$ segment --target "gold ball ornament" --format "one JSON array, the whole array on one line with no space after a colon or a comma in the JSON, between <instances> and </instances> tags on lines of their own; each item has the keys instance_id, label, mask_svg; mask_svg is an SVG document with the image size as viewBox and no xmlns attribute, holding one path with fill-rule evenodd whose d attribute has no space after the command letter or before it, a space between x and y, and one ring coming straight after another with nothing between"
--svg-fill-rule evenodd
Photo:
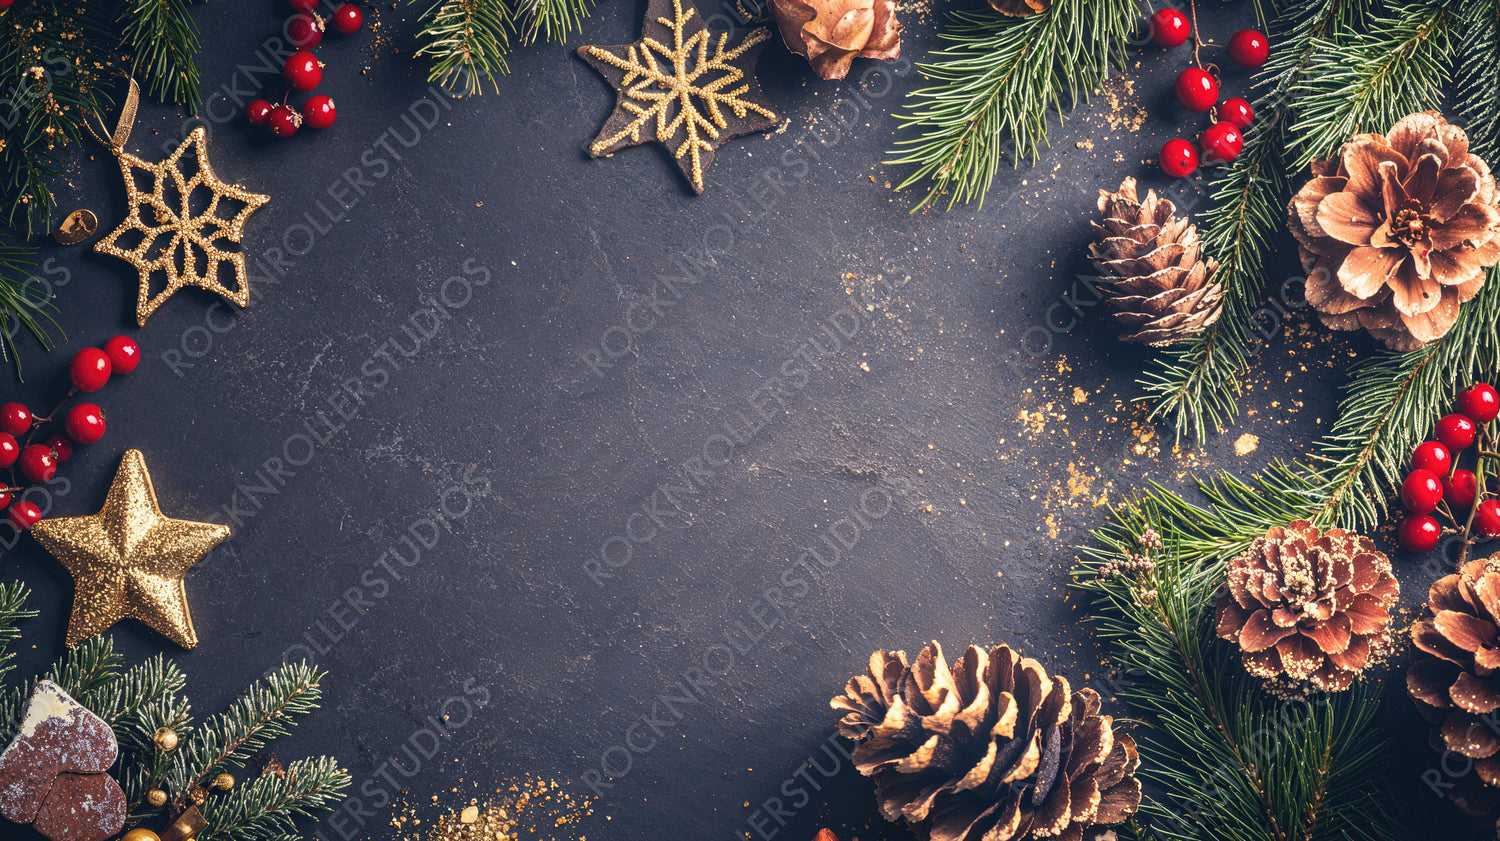
<instances>
[{"instance_id":1,"label":"gold ball ornament","mask_svg":"<svg viewBox=\"0 0 1500 841\"><path fill-rule=\"evenodd\" d=\"M207 798L207 790L200 786L196 786L189 791L189 797L192 803L199 806L203 805Z\"/></svg>"},{"instance_id":2,"label":"gold ball ornament","mask_svg":"<svg viewBox=\"0 0 1500 841\"><path fill-rule=\"evenodd\" d=\"M214 778L213 783L214 788L223 791L228 791L234 786L235 780L233 776L227 773L220 773Z\"/></svg>"},{"instance_id":3,"label":"gold ball ornament","mask_svg":"<svg viewBox=\"0 0 1500 841\"><path fill-rule=\"evenodd\" d=\"M155 746L162 751L170 751L176 748L179 742L179 738L176 732L172 729L168 727L163 727L154 732L152 739Z\"/></svg>"},{"instance_id":4,"label":"gold ball ornament","mask_svg":"<svg viewBox=\"0 0 1500 841\"><path fill-rule=\"evenodd\" d=\"M154 832L148 829L142 828L137 828L131 830L121 837L120 841L160 841L160 837Z\"/></svg>"},{"instance_id":5,"label":"gold ball ornament","mask_svg":"<svg viewBox=\"0 0 1500 841\"><path fill-rule=\"evenodd\" d=\"M147 792L146 799L150 806L157 807L163 806L167 803L168 797L167 792L160 789L153 789Z\"/></svg>"}]
</instances>

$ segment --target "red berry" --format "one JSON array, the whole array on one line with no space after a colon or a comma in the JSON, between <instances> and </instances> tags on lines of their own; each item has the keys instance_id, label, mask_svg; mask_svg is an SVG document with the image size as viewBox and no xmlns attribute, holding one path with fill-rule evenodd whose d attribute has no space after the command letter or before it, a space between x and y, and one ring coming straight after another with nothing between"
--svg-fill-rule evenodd
<instances>
[{"instance_id":1,"label":"red berry","mask_svg":"<svg viewBox=\"0 0 1500 841\"><path fill-rule=\"evenodd\" d=\"M1203 161L1215 163L1226 163L1236 158L1242 148L1243 140L1238 128L1227 121L1216 123L1200 135L1200 145Z\"/></svg>"},{"instance_id":2,"label":"red berry","mask_svg":"<svg viewBox=\"0 0 1500 841\"><path fill-rule=\"evenodd\" d=\"M1152 14L1149 19L1150 36L1153 42L1162 47L1169 48L1179 46L1187 40L1191 31L1187 16L1177 9L1171 8L1163 8Z\"/></svg>"},{"instance_id":3,"label":"red berry","mask_svg":"<svg viewBox=\"0 0 1500 841\"><path fill-rule=\"evenodd\" d=\"M1206 112L1218 101L1218 82L1206 71L1195 66L1182 70L1175 82L1176 97L1183 107L1196 112Z\"/></svg>"},{"instance_id":4,"label":"red berry","mask_svg":"<svg viewBox=\"0 0 1500 841\"><path fill-rule=\"evenodd\" d=\"M55 475L57 467L57 459L51 448L44 444L35 444L26 447L22 452L19 459L19 466L23 475L32 482L36 483L48 481Z\"/></svg>"},{"instance_id":5,"label":"red berry","mask_svg":"<svg viewBox=\"0 0 1500 841\"><path fill-rule=\"evenodd\" d=\"M1440 442L1428 441L1420 444L1415 448L1412 459L1412 469L1426 469L1441 477L1448 474L1452 465L1451 453Z\"/></svg>"},{"instance_id":6,"label":"red berry","mask_svg":"<svg viewBox=\"0 0 1500 841\"><path fill-rule=\"evenodd\" d=\"M98 348L88 347L79 350L70 361L69 373L72 384L78 390L84 392L95 392L106 384L112 372L112 364L108 355Z\"/></svg>"},{"instance_id":7,"label":"red berry","mask_svg":"<svg viewBox=\"0 0 1500 841\"><path fill-rule=\"evenodd\" d=\"M1485 383L1477 383L1459 394L1456 405L1459 411L1479 424L1488 423L1500 415L1500 396L1493 387Z\"/></svg>"},{"instance_id":8,"label":"red berry","mask_svg":"<svg viewBox=\"0 0 1500 841\"><path fill-rule=\"evenodd\" d=\"M303 50L294 53L288 58L283 68L283 75L287 83L297 91L308 91L313 89L322 81L322 66L311 52Z\"/></svg>"},{"instance_id":9,"label":"red berry","mask_svg":"<svg viewBox=\"0 0 1500 841\"><path fill-rule=\"evenodd\" d=\"M290 17L286 22L284 32L288 40L298 49L310 49L316 47L321 41L323 34L323 24L320 18L310 12L301 12Z\"/></svg>"},{"instance_id":10,"label":"red berry","mask_svg":"<svg viewBox=\"0 0 1500 841\"><path fill-rule=\"evenodd\" d=\"M289 0L289 3L294 10L301 12L310 12L318 5L318 0Z\"/></svg>"},{"instance_id":11,"label":"red berry","mask_svg":"<svg viewBox=\"0 0 1500 841\"><path fill-rule=\"evenodd\" d=\"M128 336L120 335L110 339L105 343L103 350L110 359L113 372L125 374L133 372L139 364L139 356L140 350L136 341Z\"/></svg>"},{"instance_id":12,"label":"red berry","mask_svg":"<svg viewBox=\"0 0 1500 841\"><path fill-rule=\"evenodd\" d=\"M23 435L30 430L32 423L32 416L28 408L22 404L13 402L0 407L0 430L15 436Z\"/></svg>"},{"instance_id":13,"label":"red berry","mask_svg":"<svg viewBox=\"0 0 1500 841\"><path fill-rule=\"evenodd\" d=\"M0 509L3 509L9 505L13 498L12 493L0 493Z\"/></svg>"},{"instance_id":14,"label":"red berry","mask_svg":"<svg viewBox=\"0 0 1500 841\"><path fill-rule=\"evenodd\" d=\"M301 116L294 110L284 105L275 107L270 114L267 124L271 133L279 138L290 137L296 133L301 124Z\"/></svg>"},{"instance_id":15,"label":"red berry","mask_svg":"<svg viewBox=\"0 0 1500 841\"><path fill-rule=\"evenodd\" d=\"M363 15L359 7L351 3L344 3L335 9L332 19L332 24L337 31L346 35L355 33L362 27Z\"/></svg>"},{"instance_id":16,"label":"red berry","mask_svg":"<svg viewBox=\"0 0 1500 841\"><path fill-rule=\"evenodd\" d=\"M64 427L68 437L80 444L92 444L101 439L105 432L105 417L103 411L96 405L89 403L82 403L69 410L64 422Z\"/></svg>"},{"instance_id":17,"label":"red berry","mask_svg":"<svg viewBox=\"0 0 1500 841\"><path fill-rule=\"evenodd\" d=\"M303 121L308 126L315 129L324 129L330 127L336 120L336 110L333 100L325 95L317 95L312 97L303 105L302 112Z\"/></svg>"},{"instance_id":18,"label":"red berry","mask_svg":"<svg viewBox=\"0 0 1500 841\"><path fill-rule=\"evenodd\" d=\"M1225 100L1219 107L1218 113L1220 119L1242 129L1247 129L1253 123L1254 113L1252 106L1246 100L1236 97Z\"/></svg>"},{"instance_id":19,"label":"red berry","mask_svg":"<svg viewBox=\"0 0 1500 841\"><path fill-rule=\"evenodd\" d=\"M1427 469L1418 469L1411 472L1403 482L1400 489L1400 496L1402 503L1407 510L1416 514L1427 514L1435 509L1442 497L1443 491L1438 475Z\"/></svg>"},{"instance_id":20,"label":"red berry","mask_svg":"<svg viewBox=\"0 0 1500 841\"><path fill-rule=\"evenodd\" d=\"M246 109L247 118L252 125L264 125L272 109L272 105L268 102L264 100L257 99L249 103Z\"/></svg>"},{"instance_id":21,"label":"red berry","mask_svg":"<svg viewBox=\"0 0 1500 841\"><path fill-rule=\"evenodd\" d=\"M15 437L7 433L0 433L0 468L8 468L14 464L19 456L21 448Z\"/></svg>"},{"instance_id":22,"label":"red berry","mask_svg":"<svg viewBox=\"0 0 1500 841\"><path fill-rule=\"evenodd\" d=\"M0 0L0 10L8 9L14 2L14 0Z\"/></svg>"},{"instance_id":23,"label":"red berry","mask_svg":"<svg viewBox=\"0 0 1500 841\"><path fill-rule=\"evenodd\" d=\"M1467 470L1460 469L1453 472L1451 476L1443 477L1442 482L1444 491L1443 497L1450 507L1457 509L1465 510L1471 507L1477 495L1477 484L1475 474Z\"/></svg>"},{"instance_id":24,"label":"red berry","mask_svg":"<svg viewBox=\"0 0 1500 841\"><path fill-rule=\"evenodd\" d=\"M1405 550L1419 554L1429 552L1436 547L1441 537L1441 530L1437 521L1429 515L1409 515L1400 522L1397 532L1398 542Z\"/></svg>"},{"instance_id":25,"label":"red berry","mask_svg":"<svg viewBox=\"0 0 1500 841\"><path fill-rule=\"evenodd\" d=\"M1460 452L1472 444L1476 436L1476 427L1473 421L1468 416L1461 414L1450 414L1439 419L1435 430L1437 439L1452 453Z\"/></svg>"},{"instance_id":26,"label":"red berry","mask_svg":"<svg viewBox=\"0 0 1500 841\"><path fill-rule=\"evenodd\" d=\"M1476 530L1483 536L1487 538L1500 537L1500 499L1491 498L1480 502L1474 514L1473 523Z\"/></svg>"},{"instance_id":27,"label":"red berry","mask_svg":"<svg viewBox=\"0 0 1500 841\"><path fill-rule=\"evenodd\" d=\"M1248 68L1258 68L1266 62L1269 51L1269 43L1264 35L1254 29L1243 29L1232 35L1227 45L1229 55L1235 63Z\"/></svg>"},{"instance_id":28,"label":"red berry","mask_svg":"<svg viewBox=\"0 0 1500 841\"><path fill-rule=\"evenodd\" d=\"M1160 167L1166 174L1176 177L1183 177L1189 175L1198 167L1198 155L1192 144L1182 138L1175 138L1166 142L1162 147L1159 158Z\"/></svg>"},{"instance_id":29,"label":"red berry","mask_svg":"<svg viewBox=\"0 0 1500 841\"><path fill-rule=\"evenodd\" d=\"M73 452L73 442L65 436L61 434L54 434L48 438L46 443L56 455L58 463L64 463L70 459Z\"/></svg>"},{"instance_id":30,"label":"red berry","mask_svg":"<svg viewBox=\"0 0 1500 841\"><path fill-rule=\"evenodd\" d=\"M40 510L35 504L28 501L19 501L9 509L8 518L18 531L27 531L42 518Z\"/></svg>"}]
</instances>

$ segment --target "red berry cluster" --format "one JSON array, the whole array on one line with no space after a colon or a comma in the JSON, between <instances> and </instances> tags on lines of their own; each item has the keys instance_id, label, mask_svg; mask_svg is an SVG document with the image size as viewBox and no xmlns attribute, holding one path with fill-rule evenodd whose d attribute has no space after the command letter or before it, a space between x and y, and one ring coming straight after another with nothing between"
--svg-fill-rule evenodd
<instances>
[{"instance_id":1,"label":"red berry cluster","mask_svg":"<svg viewBox=\"0 0 1500 841\"><path fill-rule=\"evenodd\" d=\"M316 129L328 128L336 120L336 110L333 100L325 95L313 95L302 105L300 113L286 103L292 92L309 92L321 83L324 65L310 51L320 44L326 27L324 19L314 12L319 0L288 0L295 12L286 22L284 30L288 39L298 50L288 57L283 66L283 77L288 86L280 105L273 105L268 100L256 99L247 105L247 116L252 125L265 125L272 135L280 138L292 136L304 124ZM329 23L335 31L346 35L356 33L363 24L363 13L354 3L344 3L336 8Z\"/></svg>"},{"instance_id":2,"label":"red berry cluster","mask_svg":"<svg viewBox=\"0 0 1500 841\"><path fill-rule=\"evenodd\" d=\"M105 431L105 414L98 405L86 402L75 405L61 417L63 433L54 433L42 444L31 444L39 428L55 419L64 404L78 392L91 393L103 388L113 373L131 373L140 362L140 350L136 341L126 336L115 336L101 348L83 348L74 355L69 366L69 376L72 386L48 417L36 417L24 404L13 402L0 406L0 468L12 468L11 483L0 491L0 509L8 508L7 519L19 531L29 530L42 516L36 504L23 499L12 503L15 496L24 492L27 487L16 481L14 470L18 469L29 485L46 482L53 478L59 464L69 460L75 444L92 444L101 439ZM24 446L18 439L25 435Z\"/></svg>"},{"instance_id":3,"label":"red berry cluster","mask_svg":"<svg viewBox=\"0 0 1500 841\"><path fill-rule=\"evenodd\" d=\"M1243 146L1241 131L1249 127L1254 117L1253 109L1245 99L1231 98L1219 104L1219 82L1215 74L1218 69L1210 65L1185 68L1178 76L1175 83L1176 98L1183 107L1194 112L1210 112L1211 125L1199 135L1197 146L1185 139L1175 138L1166 142L1160 151L1159 162L1164 172L1175 177L1185 177L1196 170L1200 161L1225 164L1237 157ZM1179 10L1167 7L1156 11L1149 19L1151 38L1157 45L1168 48L1180 46L1194 36L1188 18ZM1266 62L1270 46L1265 36L1254 30L1246 29L1233 34L1227 46L1228 55L1236 63L1247 68L1258 68ZM1198 48L1203 43L1195 40L1194 59L1196 65Z\"/></svg>"},{"instance_id":4,"label":"red berry cluster","mask_svg":"<svg viewBox=\"0 0 1500 841\"><path fill-rule=\"evenodd\" d=\"M1457 399L1458 412L1441 417L1435 426L1434 441L1425 441L1415 448L1412 458L1412 469L1401 484L1399 495L1402 505L1410 513L1398 524L1397 537L1402 547L1413 552L1427 552L1436 547L1444 530L1433 514L1441 514L1451 525L1451 530L1463 535L1464 540L1500 538L1500 502L1484 481L1483 462L1497 455L1490 451L1493 432L1490 424L1500 413L1500 396L1490 384L1478 383L1460 393ZM1478 440L1476 459L1480 473L1458 467L1459 457Z\"/></svg>"}]
</instances>

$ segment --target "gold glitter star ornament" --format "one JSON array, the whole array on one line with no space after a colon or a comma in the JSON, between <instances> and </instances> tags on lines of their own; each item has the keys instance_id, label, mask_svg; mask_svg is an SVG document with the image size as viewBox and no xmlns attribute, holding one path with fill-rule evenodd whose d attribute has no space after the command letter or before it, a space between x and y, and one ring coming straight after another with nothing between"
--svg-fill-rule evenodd
<instances>
[{"instance_id":1,"label":"gold glitter star ornament","mask_svg":"<svg viewBox=\"0 0 1500 841\"><path fill-rule=\"evenodd\" d=\"M580 47L578 53L617 89L617 105L589 149L594 157L607 157L618 150L654 140L666 146L698 195L704 191L706 169L711 165L715 150L729 139L774 128L779 119L762 93L753 68L772 34L765 27L742 33L711 33L690 0L649 0L640 40L629 45ZM742 36L731 46L733 34Z\"/></svg>"},{"instance_id":2,"label":"gold glitter star ornament","mask_svg":"<svg viewBox=\"0 0 1500 841\"><path fill-rule=\"evenodd\" d=\"M222 181L215 175L208 160L205 128L196 127L173 153L155 165L125 151L138 101L138 88L133 79L118 128L109 140L99 137L116 156L124 177L129 211L125 220L94 247L99 252L116 256L131 264L140 275L137 305L137 323L143 326L151 314L180 288L194 286L215 292L245 308L249 297L244 253L239 247L245 221L257 209L268 202L270 198ZM153 294L153 286L163 286Z\"/></svg>"},{"instance_id":3,"label":"gold glitter star ornament","mask_svg":"<svg viewBox=\"0 0 1500 841\"><path fill-rule=\"evenodd\" d=\"M186 649L196 647L197 639L188 608L183 577L190 568L231 533L227 526L166 518L160 510L142 452L133 449L126 452L101 511L94 515L43 520L31 528L37 541L66 567L76 581L73 608L65 640L69 647L106 630L122 619L134 617Z\"/></svg>"}]
</instances>

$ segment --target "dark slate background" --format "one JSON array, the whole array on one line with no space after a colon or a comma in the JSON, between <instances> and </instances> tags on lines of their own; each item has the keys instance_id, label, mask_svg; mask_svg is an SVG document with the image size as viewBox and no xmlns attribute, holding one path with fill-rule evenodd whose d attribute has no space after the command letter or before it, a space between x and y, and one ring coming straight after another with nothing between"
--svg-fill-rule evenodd
<instances>
[{"instance_id":1,"label":"dark slate background","mask_svg":"<svg viewBox=\"0 0 1500 841\"><path fill-rule=\"evenodd\" d=\"M108 436L67 462L49 516L96 512L124 448L142 449L168 515L231 523L234 536L187 577L200 646L180 655L198 715L219 710L273 665L309 654L329 672L325 707L274 749L283 760L321 751L339 756L361 787L434 715L470 716L403 786L428 817L528 774L591 795L586 772L614 771L589 817L546 838L745 837L809 838L823 824L862 838L908 837L876 816L867 784L845 766L830 778L804 765L833 734L828 700L876 649L1009 642L1082 683L1110 687L1065 583L1075 549L1112 504L1152 479L1174 485L1219 466L1245 472L1298 453L1328 424L1343 365L1367 343L1329 335L1298 310L1270 314L1236 427L1200 448L1174 445L1131 404L1142 354L1115 341L1077 280L1097 192L1130 174L1202 207L1192 182L1169 183L1151 163L1162 141L1207 126L1170 97L1189 49L1135 51L1128 74L1069 117L1035 165L1001 169L983 207L908 213L920 194L892 190L907 171L882 164L897 134L893 113L918 81L858 62L849 82L820 82L778 44L767 50L758 75L787 128L721 149L705 196L695 198L659 146L594 161L583 152L613 105L613 93L572 51L580 44L633 42L644 1L604 4L570 43L517 49L497 92L436 105L412 52L412 10L381 4L370 33L323 41L324 86L340 108L337 126L276 143L249 127L226 97L280 84L255 72L287 11L279 2L197 6L212 161L222 178L273 196L245 230L256 279L249 309L233 312L202 291L183 291L135 330L133 270L83 247L43 249L68 340L50 355L24 342L27 379L5 393L42 410L62 392L70 353L124 331L140 341L146 361L97 395L109 415ZM29 538L4 554L7 572L31 583L40 617L25 628L22 669L37 670L60 653L72 584ZM725 423L741 431L769 377L787 378L812 339L831 351L767 420L671 504L660 489L684 485L683 463L719 449ZM88 206L111 228L125 213L115 162L91 145L57 190L62 211ZM864 500L867 512L857 543L825 578L794 594L795 562ZM184 134L183 114L154 105L142 110L130 149L157 159ZM318 827L325 837L394 838L392 805ZM934 46L938 12L926 4L906 10L905 55L918 59ZM1253 18L1249 2L1202 9L1203 33L1221 42ZM657 700L704 659L721 672L672 711ZM401 538L446 504L449 519L413 566ZM129 621L116 627L116 643L134 660L171 646ZM585 568L633 523L630 560L596 579ZM823 329L854 305L859 329L834 351ZM333 224L343 178L373 182ZM1409 593L1419 593L1438 570L1402 558ZM638 725L634 751L618 747L656 701L661 736ZM685 254L701 276L672 295L659 278L682 276ZM446 316L432 333L427 301L446 292ZM1248 94L1249 76L1228 68L1225 94ZM771 797L796 814L785 828L767 815ZM1267 273L1273 289L1296 268L1284 258ZM791 606L767 608L765 590L778 586ZM338 398L345 383L366 392L361 405ZM278 247L288 257L279 274L264 254ZM1260 446L1237 456L1244 433Z\"/></svg>"}]
</instances>

